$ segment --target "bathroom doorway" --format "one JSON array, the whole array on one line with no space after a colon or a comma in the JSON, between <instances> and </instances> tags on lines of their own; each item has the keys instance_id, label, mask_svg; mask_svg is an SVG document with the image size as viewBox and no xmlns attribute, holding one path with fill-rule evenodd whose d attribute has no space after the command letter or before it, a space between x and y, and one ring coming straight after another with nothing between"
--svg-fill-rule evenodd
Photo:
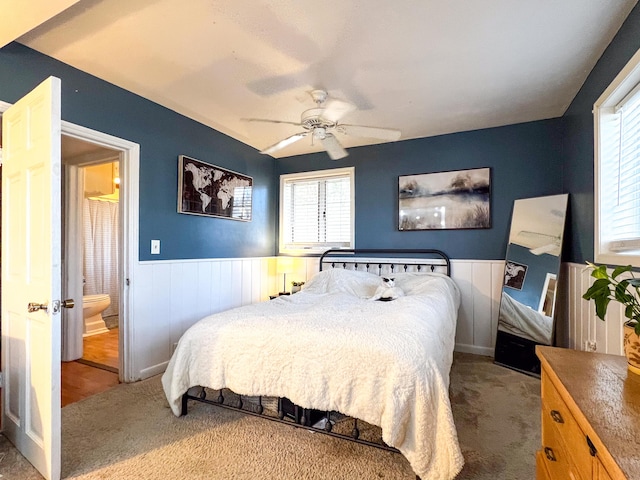
<instances>
[{"instance_id":1,"label":"bathroom doorway","mask_svg":"<svg viewBox=\"0 0 640 480\"><path fill-rule=\"evenodd\" d=\"M119 215L120 205L120 151L80 139L62 135L63 190L64 206L63 224L65 250L63 254L63 286L66 290L66 297L76 299L76 304L79 308L66 312L64 325L68 331L63 337L62 359L66 361L77 361L85 365L118 374L120 362L119 350L121 277L120 272L120 247L122 240Z\"/></svg>"},{"instance_id":2,"label":"bathroom doorway","mask_svg":"<svg viewBox=\"0 0 640 480\"><path fill-rule=\"evenodd\" d=\"M77 141L73 148L82 147L84 151L76 150L70 157L77 157L82 154L87 164L104 161L104 158L91 157L90 151L98 146L117 152L119 161L120 185L119 191L120 241L120 307L117 345L118 353L118 374L80 364L75 361L63 361L62 371L68 371L66 386L64 377L62 384L64 402L65 391L71 394L74 401L107 388L119 382L132 382L138 378L134 371L132 346L130 340L133 336L134 324L131 318L133 303L130 281L137 260L138 246L138 192L140 147L136 143L62 120L62 142ZM76 329L80 327L79 334L70 326L69 322L63 321L62 344L63 353L66 354L83 343L82 322L75 322ZM82 247L71 242L69 232L62 231L63 255L67 260L82 258L75 254ZM82 299L82 272L78 276L68 275L68 265L65 261L63 284L74 278L80 293L79 297L67 296L63 298ZM62 172L63 182L69 182L78 172L78 165L72 165L71 168L64 167ZM79 312L82 316L82 301L78 299L76 308L62 310ZM0 100L0 118L10 104ZM63 222L69 221L70 212L62 211ZM86 391L85 386L90 386L93 392ZM100 373L96 376L92 372L87 376L87 371ZM0 141L0 160L1 156L1 139ZM69 288L65 288L65 293L69 292Z\"/></svg>"}]
</instances>

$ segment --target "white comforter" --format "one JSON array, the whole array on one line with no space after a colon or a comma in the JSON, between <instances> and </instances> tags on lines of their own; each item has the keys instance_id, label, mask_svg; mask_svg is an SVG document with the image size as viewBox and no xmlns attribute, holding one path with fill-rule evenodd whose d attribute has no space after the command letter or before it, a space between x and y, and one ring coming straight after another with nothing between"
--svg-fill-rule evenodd
<instances>
[{"instance_id":1,"label":"white comforter","mask_svg":"<svg viewBox=\"0 0 640 480\"><path fill-rule=\"evenodd\" d=\"M443 275L396 274L396 285L404 290L405 296L390 302L368 301L381 280L372 274L335 269L316 275L300 293L234 309L207 317L190 328L182 337L162 379L164 390L174 414L180 415L181 397L191 386L204 386L214 389L227 388L244 395L283 396L306 408L337 411L381 427L384 441L400 450L423 480L454 478L462 468L463 458L459 447L448 394L459 294L451 279Z\"/></svg>"}]
</instances>

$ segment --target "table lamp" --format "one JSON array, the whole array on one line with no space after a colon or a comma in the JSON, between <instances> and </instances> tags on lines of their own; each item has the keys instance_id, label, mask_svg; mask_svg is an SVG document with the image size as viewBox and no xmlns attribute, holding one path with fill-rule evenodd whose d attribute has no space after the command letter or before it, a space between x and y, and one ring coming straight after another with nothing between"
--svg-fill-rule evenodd
<instances>
[{"instance_id":1,"label":"table lamp","mask_svg":"<svg viewBox=\"0 0 640 480\"><path fill-rule=\"evenodd\" d=\"M278 256L277 259L277 274L283 274L283 291L278 293L281 295L286 295L288 294L286 286L286 275L293 272L294 262L294 258L290 257L286 257Z\"/></svg>"}]
</instances>

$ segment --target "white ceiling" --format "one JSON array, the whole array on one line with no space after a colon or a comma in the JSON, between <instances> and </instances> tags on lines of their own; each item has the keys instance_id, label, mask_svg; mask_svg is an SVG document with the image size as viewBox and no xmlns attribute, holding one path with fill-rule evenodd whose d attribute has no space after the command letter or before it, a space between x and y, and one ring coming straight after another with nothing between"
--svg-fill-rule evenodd
<instances>
[{"instance_id":1,"label":"white ceiling","mask_svg":"<svg viewBox=\"0 0 640 480\"><path fill-rule=\"evenodd\" d=\"M243 118L269 118L297 122L302 111L314 106L308 92L315 88L327 89L330 96L350 101L359 108L345 117L343 123L400 129L404 140L558 117L562 115L637 0L397 0L328 0L316 4L294 0L82 0L19 38L19 42L212 127L259 150L301 130L296 126L245 122ZM281 157L322 150L308 137L274 154ZM344 147L379 143L371 139L339 136ZM17 2L16 8L31 9L30 2Z\"/></svg>"}]
</instances>

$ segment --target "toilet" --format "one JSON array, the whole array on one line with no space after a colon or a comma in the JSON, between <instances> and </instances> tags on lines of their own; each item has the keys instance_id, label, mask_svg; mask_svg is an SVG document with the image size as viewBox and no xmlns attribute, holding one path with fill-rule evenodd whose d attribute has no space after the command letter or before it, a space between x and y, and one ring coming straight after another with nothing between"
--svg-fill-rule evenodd
<instances>
[{"instance_id":1,"label":"toilet","mask_svg":"<svg viewBox=\"0 0 640 480\"><path fill-rule=\"evenodd\" d=\"M102 317L102 312L111 304L110 296L107 294L98 294L94 295L83 295L83 308L84 330L83 336L89 336L109 332Z\"/></svg>"}]
</instances>

